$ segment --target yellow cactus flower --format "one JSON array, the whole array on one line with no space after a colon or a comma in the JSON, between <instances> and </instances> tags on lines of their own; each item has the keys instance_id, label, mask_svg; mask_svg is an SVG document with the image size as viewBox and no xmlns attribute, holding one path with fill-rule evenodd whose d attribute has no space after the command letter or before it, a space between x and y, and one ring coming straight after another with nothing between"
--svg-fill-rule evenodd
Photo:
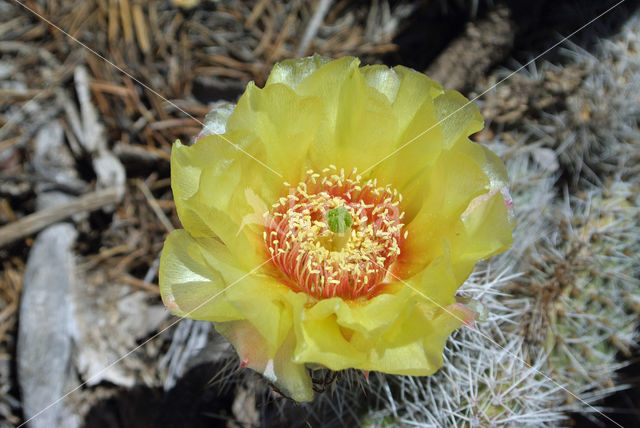
<instances>
[{"instance_id":1,"label":"yellow cactus flower","mask_svg":"<svg viewBox=\"0 0 640 428\"><path fill-rule=\"evenodd\" d=\"M336 370L351 368L395 374L420 376L434 373L443 363L442 351L449 334L461 325L465 312L453 297L478 261L504 251L511 245L513 225L505 166L494 153L467 138L484 126L478 108L456 91L448 91L422 74L404 67L361 66L357 58L347 57L336 60L315 56L277 63L262 90L250 82L235 108L212 113L215 124L192 147L176 142L171 155L171 181L178 213L185 229L172 232L166 240L160 264L160 289L164 303L175 315L214 322L215 328L234 346L243 364L261 373L284 394L300 402L313 399L310 370L320 367Z\"/></svg>"}]
</instances>

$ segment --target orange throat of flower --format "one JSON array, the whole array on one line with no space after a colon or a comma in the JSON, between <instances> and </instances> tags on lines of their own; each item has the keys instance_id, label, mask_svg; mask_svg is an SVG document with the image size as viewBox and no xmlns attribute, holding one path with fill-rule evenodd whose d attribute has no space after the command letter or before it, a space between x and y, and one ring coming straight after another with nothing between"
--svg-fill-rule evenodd
<instances>
[{"instance_id":1,"label":"orange throat of flower","mask_svg":"<svg viewBox=\"0 0 640 428\"><path fill-rule=\"evenodd\" d=\"M388 270L399 255L407 232L403 232L403 212L398 208L402 198L400 194L389 186L379 187L375 179L364 182L354 171L348 175L332 166L319 174L310 169L305 180L294 187L285 182L287 195L274 204L266 216L264 240L275 264L288 279L287 285L296 291L302 291L319 299L337 296L346 299L366 298L374 295L383 282Z\"/></svg>"}]
</instances>

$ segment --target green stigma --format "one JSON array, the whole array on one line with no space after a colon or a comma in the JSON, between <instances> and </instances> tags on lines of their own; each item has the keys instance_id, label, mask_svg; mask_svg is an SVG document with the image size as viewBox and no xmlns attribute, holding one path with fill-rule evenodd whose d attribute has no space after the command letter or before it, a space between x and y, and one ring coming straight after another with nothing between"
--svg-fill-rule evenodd
<instances>
[{"instance_id":1,"label":"green stigma","mask_svg":"<svg viewBox=\"0 0 640 428\"><path fill-rule=\"evenodd\" d=\"M341 206L336 208L328 210L327 213L327 224L332 232L341 234L346 232L351 226L353 222L352 216L349 212L344 206Z\"/></svg>"}]
</instances>

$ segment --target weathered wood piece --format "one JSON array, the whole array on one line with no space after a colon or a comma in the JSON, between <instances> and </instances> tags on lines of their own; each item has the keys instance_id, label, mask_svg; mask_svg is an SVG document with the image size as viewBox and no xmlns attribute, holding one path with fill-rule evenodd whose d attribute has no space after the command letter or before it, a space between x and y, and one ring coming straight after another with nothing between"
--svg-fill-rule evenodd
<instances>
[{"instance_id":1,"label":"weathered wood piece","mask_svg":"<svg viewBox=\"0 0 640 428\"><path fill-rule=\"evenodd\" d=\"M114 188L107 188L86 194L64 205L53 206L21 218L0 228L0 247L39 231L48 226L68 218L77 213L84 212L93 211L109 205L117 203L120 199L121 193L120 189Z\"/></svg>"},{"instance_id":2,"label":"weathered wood piece","mask_svg":"<svg viewBox=\"0 0 640 428\"><path fill-rule=\"evenodd\" d=\"M22 397L22 404L25 420L35 418L28 423L31 428L59 426L57 421L61 403L56 402L64 393L64 387L70 366L71 345L70 322L71 311L68 291L75 275L72 247L77 235L75 228L70 224L61 223L51 226L38 235L28 258L23 284L23 290L20 304L17 352L17 371Z\"/></svg>"}]
</instances>

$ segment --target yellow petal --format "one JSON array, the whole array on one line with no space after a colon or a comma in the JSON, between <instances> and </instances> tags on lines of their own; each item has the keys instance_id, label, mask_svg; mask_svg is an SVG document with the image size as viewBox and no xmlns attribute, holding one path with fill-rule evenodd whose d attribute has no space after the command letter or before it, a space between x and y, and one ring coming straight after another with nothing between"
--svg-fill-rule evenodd
<instances>
[{"instance_id":1,"label":"yellow petal","mask_svg":"<svg viewBox=\"0 0 640 428\"><path fill-rule=\"evenodd\" d=\"M341 157L340 148L336 139L336 129L339 116L340 98L344 87L358 70L360 61L356 58L350 57L346 57L326 63L302 80L295 88L297 95L304 96L318 97L322 100L323 118L318 127L318 143L311 146L309 152L309 158L311 165L315 170L319 171L331 164L339 166ZM349 171L354 167L350 166Z\"/></svg>"},{"instance_id":2,"label":"yellow petal","mask_svg":"<svg viewBox=\"0 0 640 428\"><path fill-rule=\"evenodd\" d=\"M321 300L311 307L305 310L305 319L317 319L324 318L335 313L337 323L342 327L367 334L374 335L379 333L388 327L397 320L402 307L406 304L406 299L398 295L383 293L368 300L360 301L346 301L338 297L334 298Z\"/></svg>"},{"instance_id":3,"label":"yellow petal","mask_svg":"<svg viewBox=\"0 0 640 428\"><path fill-rule=\"evenodd\" d=\"M265 201L276 199L277 191L267 170L266 176L261 166L245 155L233 153L235 157L224 159L225 152L229 156L229 150L238 152L219 136L204 137L192 146L185 146L178 142L173 146L171 162L172 187L179 217L184 227L193 237L219 237L232 253L242 257L244 264L250 269L264 260L266 256L259 227L241 227L246 216L255 214L255 203L247 199L247 189L251 189L250 193ZM261 174L255 173L257 168Z\"/></svg>"},{"instance_id":4,"label":"yellow petal","mask_svg":"<svg viewBox=\"0 0 640 428\"><path fill-rule=\"evenodd\" d=\"M265 340L252 324L245 321L236 321L223 323L215 323L216 330L226 338L235 348L241 360L241 365L246 366L260 373L282 393L287 397L299 402L307 402L313 400L313 391L311 378L304 364L298 364L293 361L293 353L295 345L295 337L292 331L274 356L270 355Z\"/></svg>"},{"instance_id":5,"label":"yellow petal","mask_svg":"<svg viewBox=\"0 0 640 428\"><path fill-rule=\"evenodd\" d=\"M454 295L461 284L456 275L456 271L451 259L451 250L447 240L444 239L442 245L442 253L425 268L424 270L407 280L408 284L418 291L419 295L427 302L439 307L445 307L455 302Z\"/></svg>"},{"instance_id":6,"label":"yellow petal","mask_svg":"<svg viewBox=\"0 0 640 428\"><path fill-rule=\"evenodd\" d=\"M322 103L320 98L310 96L306 97L300 96L284 84L277 83L268 85L263 89L258 88L251 82L248 86L227 124L228 132L249 130L269 149L262 160L282 176L281 181L296 183L302 179L304 172L308 167L306 158L311 144L323 144L318 139L318 130L322 121Z\"/></svg>"},{"instance_id":7,"label":"yellow petal","mask_svg":"<svg viewBox=\"0 0 640 428\"><path fill-rule=\"evenodd\" d=\"M226 284L220 272L209 265L206 260L211 254L204 255L205 251L212 252L225 257L227 250L219 243L212 240L210 248L205 249L184 230L175 230L169 234L163 248L159 270L160 290L163 301L169 310L176 315L189 318L212 321L225 321L239 319L243 316L232 307L224 298L223 294Z\"/></svg>"},{"instance_id":8,"label":"yellow petal","mask_svg":"<svg viewBox=\"0 0 640 428\"><path fill-rule=\"evenodd\" d=\"M339 323L336 315L330 311L299 310L294 324L298 341L295 353L295 361L316 363L334 370L353 368L397 374L424 375L431 374L442 365L442 351L444 343L452 331L461 325L462 315L454 312L450 313L432 304L420 302L414 302L422 296L415 296L406 301L408 305L404 310L396 314L396 318L383 333L375 332L367 333L345 327Z\"/></svg>"},{"instance_id":9,"label":"yellow petal","mask_svg":"<svg viewBox=\"0 0 640 428\"><path fill-rule=\"evenodd\" d=\"M260 373L264 372L270 358L268 346L262 335L258 331L252 324L244 320L239 321L221 322L215 322L214 326L217 332L219 333L233 345L240 359L240 365L244 367L248 367Z\"/></svg>"},{"instance_id":10,"label":"yellow petal","mask_svg":"<svg viewBox=\"0 0 640 428\"><path fill-rule=\"evenodd\" d=\"M292 328L292 308L285 303L283 296L295 293L270 276L268 268L246 271L239 267L242 263L219 240L210 238L193 238L185 230L173 231L167 239L162 254L160 272L161 278L160 289L165 305L177 315L192 318L218 322L245 319L263 336L268 348L269 357L273 358Z\"/></svg>"},{"instance_id":11,"label":"yellow petal","mask_svg":"<svg viewBox=\"0 0 640 428\"><path fill-rule=\"evenodd\" d=\"M385 95L391 104L393 114L397 119L397 133L388 143L391 150L381 151L378 159L373 161L367 168L375 165L372 175L386 183L391 184L410 200L422 199L422 191L413 193L406 188L427 168L435 161L443 146L442 132L436 114L434 98L442 93L442 87L424 75L408 68L400 66L389 69L383 66L371 66L362 68L362 73L368 84Z\"/></svg>"},{"instance_id":12,"label":"yellow petal","mask_svg":"<svg viewBox=\"0 0 640 428\"><path fill-rule=\"evenodd\" d=\"M368 65L361 68L361 73L367 84L368 85L374 88L384 95L385 95L389 103L393 104L396 97L402 81L400 74L393 69L390 69L383 65Z\"/></svg>"},{"instance_id":13,"label":"yellow petal","mask_svg":"<svg viewBox=\"0 0 640 428\"><path fill-rule=\"evenodd\" d=\"M325 106L330 114L327 115L335 120L337 113L338 98L344 84L358 69L361 60L354 57L344 57L321 65L312 73L305 76L295 87L295 91L302 96L316 96L321 95L325 101ZM324 61L320 60L319 64Z\"/></svg>"},{"instance_id":14,"label":"yellow petal","mask_svg":"<svg viewBox=\"0 0 640 428\"><path fill-rule=\"evenodd\" d=\"M436 113L431 98L425 98L423 104L415 111L412 119L395 139L394 150L390 151L387 155L380 158L371 175L379 177L386 183L390 183L401 192L407 200L416 203L421 203L424 191L412 192L413 183L420 180L420 175L432 167L442 150L442 132L436 120Z\"/></svg>"},{"instance_id":15,"label":"yellow petal","mask_svg":"<svg viewBox=\"0 0 640 428\"><path fill-rule=\"evenodd\" d=\"M247 271L264 262L268 257L262 238L255 230L247 227L240 229L241 221L232 217L227 213L203 204L197 200L192 200L179 211L181 220L186 229L195 236L204 238L215 237L221 240L238 261L240 266Z\"/></svg>"},{"instance_id":16,"label":"yellow petal","mask_svg":"<svg viewBox=\"0 0 640 428\"><path fill-rule=\"evenodd\" d=\"M430 79L423 74L411 69L401 66L393 67L393 72L397 73L400 78L400 84L396 95L392 102L395 115L399 117L400 123L399 125L401 130L405 129L409 124L415 120L417 112L422 109L426 101L430 101L433 106L433 100L443 93L442 85ZM423 131L435 123L435 121L431 122L431 117L428 122L423 123Z\"/></svg>"},{"instance_id":17,"label":"yellow petal","mask_svg":"<svg viewBox=\"0 0 640 428\"><path fill-rule=\"evenodd\" d=\"M380 92L368 85L359 70L355 70L344 83L338 99L335 133L334 139L337 151L337 156L333 164L350 172L354 168L363 171L378 161L383 156L391 152L394 143L398 137L398 119L393 113L389 100Z\"/></svg>"},{"instance_id":18,"label":"yellow petal","mask_svg":"<svg viewBox=\"0 0 640 428\"><path fill-rule=\"evenodd\" d=\"M435 99L435 104L438 115L438 120L443 130L444 144L444 148L449 148L461 138L465 138L476 132L480 131L484 125L484 120L481 115L477 106L468 100L457 91L446 91Z\"/></svg>"},{"instance_id":19,"label":"yellow petal","mask_svg":"<svg viewBox=\"0 0 640 428\"><path fill-rule=\"evenodd\" d=\"M245 270L242 259L228 251L221 251L218 247L225 247L216 240L197 239L197 243L201 246L203 260L213 269L218 271L223 282L227 285L221 298L243 319L247 320L263 337L268 346L269 358L273 357L282 344L292 326L292 309L286 302L287 298L292 299L302 306L306 300L307 296L303 294L298 295L273 277L273 265L263 263L254 267L250 270ZM223 320L210 319L215 322Z\"/></svg>"},{"instance_id":20,"label":"yellow petal","mask_svg":"<svg viewBox=\"0 0 640 428\"><path fill-rule=\"evenodd\" d=\"M421 208L413 218L407 216L409 223L406 227L408 238L405 242L403 251L397 262L401 267L402 277L409 277L422 270L425 266L443 253L444 249L442 243L443 238L451 239L456 232L454 228L462 213L473 198L486 192L490 181L480 166L473 158L458 152L447 151L440 156L434 166L428 173L428 177L420 182L426 184Z\"/></svg>"},{"instance_id":21,"label":"yellow petal","mask_svg":"<svg viewBox=\"0 0 640 428\"><path fill-rule=\"evenodd\" d=\"M299 364L294 361L294 356L296 341L295 334L291 331L287 339L280 348L274 359L274 373L276 386L288 397L298 402L308 402L313 400L313 387L310 375L304 364Z\"/></svg>"},{"instance_id":22,"label":"yellow petal","mask_svg":"<svg viewBox=\"0 0 640 428\"><path fill-rule=\"evenodd\" d=\"M499 190L476 197L461 216L461 224L456 228L457 232L452 243L452 253L459 262L466 263L468 271L479 260L485 259L506 250L511 246L513 241L512 232L515 225L510 219L507 205L503 195ZM463 270L458 276L466 275Z\"/></svg>"},{"instance_id":23,"label":"yellow petal","mask_svg":"<svg viewBox=\"0 0 640 428\"><path fill-rule=\"evenodd\" d=\"M351 344L344 335L345 331L340 328L333 314L322 318L307 319L302 317L302 308L297 308L299 311L294 324L296 334L297 344L295 351L294 361L301 363L317 363L333 370L340 370L348 368L361 368L367 358L366 352L360 351Z\"/></svg>"},{"instance_id":24,"label":"yellow petal","mask_svg":"<svg viewBox=\"0 0 640 428\"><path fill-rule=\"evenodd\" d=\"M284 295L294 292L267 275L260 275L254 275L244 278L226 292L225 299L230 304L247 320L257 329L264 338L268 346L270 357L274 356L277 349L279 349L292 327L292 308L284 302Z\"/></svg>"},{"instance_id":25,"label":"yellow petal","mask_svg":"<svg viewBox=\"0 0 640 428\"><path fill-rule=\"evenodd\" d=\"M446 341L451 333L462 324L460 313L448 312L427 303L421 303L415 305L406 320L402 323L397 323L394 330L391 330L380 337L372 344L368 342L371 350L366 365L363 369L395 374L421 376L432 374L442 366L443 362L442 354Z\"/></svg>"},{"instance_id":26,"label":"yellow petal","mask_svg":"<svg viewBox=\"0 0 640 428\"><path fill-rule=\"evenodd\" d=\"M274 65L265 84L265 88L271 85L279 84L283 84L295 90L302 81L328 63L332 61L332 59L315 54L309 57L285 60Z\"/></svg>"},{"instance_id":27,"label":"yellow petal","mask_svg":"<svg viewBox=\"0 0 640 428\"><path fill-rule=\"evenodd\" d=\"M498 189L508 186L509 181L507 171L501 159L494 153L486 147L482 145L465 139L464 141L460 141L455 145L454 150L458 152L463 153L472 158L482 169L489 179L487 190Z\"/></svg>"}]
</instances>

